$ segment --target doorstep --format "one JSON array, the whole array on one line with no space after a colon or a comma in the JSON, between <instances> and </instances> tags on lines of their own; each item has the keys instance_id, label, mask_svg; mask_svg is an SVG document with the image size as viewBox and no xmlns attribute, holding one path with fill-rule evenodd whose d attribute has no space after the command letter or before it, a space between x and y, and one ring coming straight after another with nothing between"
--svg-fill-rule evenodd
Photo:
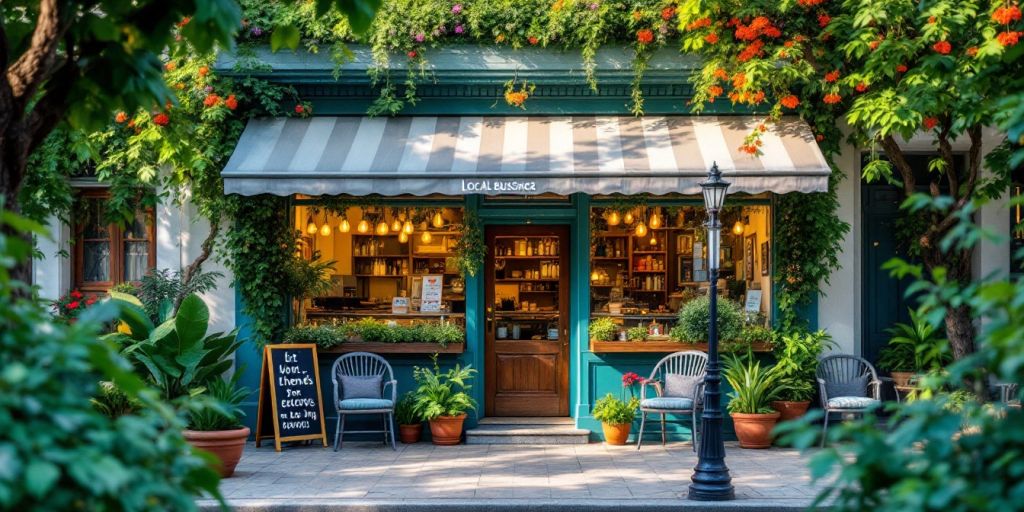
<instances>
[{"instance_id":1,"label":"doorstep","mask_svg":"<svg viewBox=\"0 0 1024 512\"><path fill-rule=\"evenodd\" d=\"M473 445L565 445L588 444L590 430L576 428L573 418L527 417L488 417L480 420L477 427L466 431L466 444Z\"/></svg>"}]
</instances>

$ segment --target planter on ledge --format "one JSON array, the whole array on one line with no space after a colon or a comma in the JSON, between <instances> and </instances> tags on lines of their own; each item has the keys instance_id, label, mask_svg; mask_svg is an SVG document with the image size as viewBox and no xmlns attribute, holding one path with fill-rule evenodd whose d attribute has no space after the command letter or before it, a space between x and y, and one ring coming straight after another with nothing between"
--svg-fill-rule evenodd
<instances>
[{"instance_id":1,"label":"planter on ledge","mask_svg":"<svg viewBox=\"0 0 1024 512\"><path fill-rule=\"evenodd\" d=\"M327 348L317 348L320 353L340 354L354 352L367 352L381 354L462 354L465 350L466 343L451 343L444 347L435 343L406 342L394 343L352 341L340 344Z\"/></svg>"},{"instance_id":2,"label":"planter on ledge","mask_svg":"<svg viewBox=\"0 0 1024 512\"><path fill-rule=\"evenodd\" d=\"M708 351L708 343L688 343L665 340L633 341L606 341L590 340L590 352L597 353L668 353L689 350ZM771 345L767 343L753 343L752 347L754 352L771 352Z\"/></svg>"}]
</instances>

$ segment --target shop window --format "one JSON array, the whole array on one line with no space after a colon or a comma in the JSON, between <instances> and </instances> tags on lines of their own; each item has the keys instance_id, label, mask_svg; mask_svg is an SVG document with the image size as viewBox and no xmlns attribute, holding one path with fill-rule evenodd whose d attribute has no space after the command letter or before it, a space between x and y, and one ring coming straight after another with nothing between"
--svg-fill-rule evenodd
<instances>
[{"instance_id":1,"label":"shop window","mask_svg":"<svg viewBox=\"0 0 1024 512\"><path fill-rule=\"evenodd\" d=\"M703 206L600 206L591 209L591 313L593 317L612 317L621 336L628 336L629 328L647 327L648 335L667 338L678 320L678 313L688 302L707 295L708 281L705 212ZM737 303L743 309L747 324L768 325L771 309L771 214L769 205L727 206L722 215L722 240L719 288L721 296Z\"/></svg>"},{"instance_id":2,"label":"shop window","mask_svg":"<svg viewBox=\"0 0 1024 512\"><path fill-rule=\"evenodd\" d=\"M1011 218L1010 221L1011 238L1010 251L1011 273L1017 275L1024 273L1024 205L1019 203L1012 205L1010 213ZM1011 198L1019 201L1024 194L1024 166L1014 170L1012 175Z\"/></svg>"},{"instance_id":3,"label":"shop window","mask_svg":"<svg viewBox=\"0 0 1024 512\"><path fill-rule=\"evenodd\" d=\"M74 227L76 238L73 255L75 287L83 291L105 292L115 285L124 282L138 282L150 270L155 267L156 253L154 223L154 212L150 209L137 211L131 221L122 225L109 222L104 211L104 204L108 197L105 191L87 191L80 196L80 215L78 223Z\"/></svg>"}]
</instances>

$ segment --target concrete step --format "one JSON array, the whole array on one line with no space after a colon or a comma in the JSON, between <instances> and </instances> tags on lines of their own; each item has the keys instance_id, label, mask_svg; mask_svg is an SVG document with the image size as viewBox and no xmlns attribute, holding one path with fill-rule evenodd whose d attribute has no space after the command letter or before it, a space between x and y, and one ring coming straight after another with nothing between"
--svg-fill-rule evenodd
<instances>
[{"instance_id":1,"label":"concrete step","mask_svg":"<svg viewBox=\"0 0 1024 512\"><path fill-rule=\"evenodd\" d=\"M486 444L517 445L551 445L588 444L590 430L575 428L572 418L489 418L482 419L477 427L466 431L466 443L480 445Z\"/></svg>"}]
</instances>

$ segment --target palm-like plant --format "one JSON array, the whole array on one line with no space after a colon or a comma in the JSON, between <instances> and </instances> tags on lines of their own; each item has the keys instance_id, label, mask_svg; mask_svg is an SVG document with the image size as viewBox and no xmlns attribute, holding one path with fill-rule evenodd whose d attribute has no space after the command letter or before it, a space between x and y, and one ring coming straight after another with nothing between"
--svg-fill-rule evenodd
<instances>
[{"instance_id":1,"label":"palm-like plant","mask_svg":"<svg viewBox=\"0 0 1024 512\"><path fill-rule=\"evenodd\" d=\"M911 308L910 313L910 324L898 323L886 331L892 336L882 360L888 364L880 365L892 370L897 370L889 366L904 366L911 361L905 359L913 358L911 371L925 373L932 373L942 370L952 359L949 352L948 340L942 337L938 328L930 323L923 315L919 315ZM892 354L903 354L901 364L892 363L887 359L895 359Z\"/></svg>"},{"instance_id":2,"label":"palm-like plant","mask_svg":"<svg viewBox=\"0 0 1024 512\"><path fill-rule=\"evenodd\" d=\"M826 348L834 345L833 339L823 329L816 332L793 332L781 336L775 346L775 353L777 361L773 369L777 374L777 386L779 390L778 394L780 399L797 402L808 401L814 397L815 389L815 374L818 363L818 358Z\"/></svg>"},{"instance_id":3,"label":"palm-like plant","mask_svg":"<svg viewBox=\"0 0 1024 512\"><path fill-rule=\"evenodd\" d=\"M777 385L779 373L771 366L762 367L760 362L748 352L747 357L740 357L733 355L725 355L726 366L723 375L732 388L728 409L730 413L751 414L769 414L775 412L770 406L772 400L777 399L779 389Z\"/></svg>"},{"instance_id":4,"label":"palm-like plant","mask_svg":"<svg viewBox=\"0 0 1024 512\"><path fill-rule=\"evenodd\" d=\"M476 409L476 402L468 393L471 388L469 382L477 372L469 365L463 367L459 364L445 372L441 371L437 362L437 355L432 356L433 368L414 367L414 377L418 385L415 394L415 400L413 410L421 419L429 421L442 416L459 416L468 411Z\"/></svg>"}]
</instances>

